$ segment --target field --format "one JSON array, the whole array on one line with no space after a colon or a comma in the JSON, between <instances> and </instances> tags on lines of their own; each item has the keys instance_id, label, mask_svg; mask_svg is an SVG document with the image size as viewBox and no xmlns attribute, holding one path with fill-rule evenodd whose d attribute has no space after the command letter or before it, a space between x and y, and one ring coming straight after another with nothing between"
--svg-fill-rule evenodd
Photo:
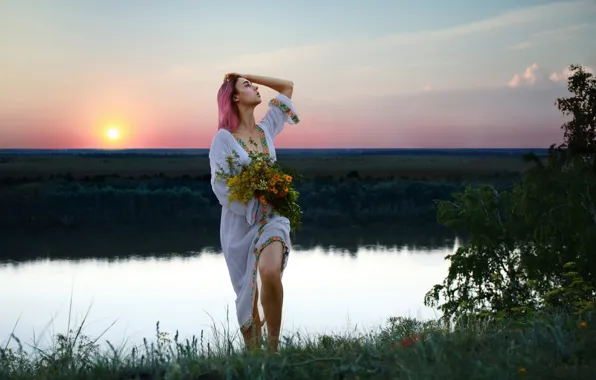
<instances>
[{"instance_id":1,"label":"field","mask_svg":"<svg viewBox=\"0 0 596 380\"><path fill-rule=\"evenodd\" d=\"M102 350L95 339L88 338L75 327L69 333L57 337L55 347L49 349L19 350L13 338L11 350L0 346L0 379L107 379L180 379L206 380L231 379L351 379L406 379L410 380L453 379L568 379L583 380L593 379L596 372L595 332L592 326L594 321L592 317L580 318L563 314L530 318L517 322L503 321L495 325L473 324L455 330L437 321L419 321L401 318L392 318L383 326L368 332L318 336L298 335L283 337L279 355L271 355L265 351L243 352L234 332L217 332L215 341L205 342L202 335L188 340L159 331L158 324L156 337L132 348L111 347Z\"/></svg>"},{"instance_id":2,"label":"field","mask_svg":"<svg viewBox=\"0 0 596 380\"><path fill-rule=\"evenodd\" d=\"M485 154L471 155L350 155L288 155L280 155L279 162L300 172L307 178L326 177L331 176L335 178L357 175L362 178L401 178L434 180L466 178L485 178L500 173L518 173L528 168L529 164L522 162L521 156L497 156ZM110 177L114 176L130 178L164 177L175 178L179 177L204 178L209 175L209 161L206 155L190 155L169 156L159 155L137 156L103 156L49 155L47 156L0 156L0 180L17 179L24 182L30 180L36 181L65 176L76 180L97 177Z\"/></svg>"}]
</instances>

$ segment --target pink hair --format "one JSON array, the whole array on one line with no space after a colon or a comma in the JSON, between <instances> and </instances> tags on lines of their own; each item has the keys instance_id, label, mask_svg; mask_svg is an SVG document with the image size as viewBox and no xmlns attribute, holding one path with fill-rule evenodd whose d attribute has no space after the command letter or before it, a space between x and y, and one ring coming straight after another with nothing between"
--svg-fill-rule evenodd
<instances>
[{"instance_id":1,"label":"pink hair","mask_svg":"<svg viewBox=\"0 0 596 380\"><path fill-rule=\"evenodd\" d=\"M219 120L218 129L225 129L232 133L234 133L238 127L239 121L237 106L233 101L233 97L236 93L236 83L239 77L235 76L223 83L220 88L217 95L217 99L219 114Z\"/></svg>"}]
</instances>

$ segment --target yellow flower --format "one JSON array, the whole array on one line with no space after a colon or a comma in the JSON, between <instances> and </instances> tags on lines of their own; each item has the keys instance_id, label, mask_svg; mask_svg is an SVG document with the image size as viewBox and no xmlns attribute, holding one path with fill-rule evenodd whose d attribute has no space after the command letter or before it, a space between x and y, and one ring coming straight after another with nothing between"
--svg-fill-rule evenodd
<instances>
[{"instance_id":1,"label":"yellow flower","mask_svg":"<svg viewBox=\"0 0 596 380\"><path fill-rule=\"evenodd\" d=\"M291 187L292 176L285 174L282 168L275 162L271 161L269 155L260 155L250 151L251 163L243 165L237 162L238 155L229 156L226 160L230 169L230 174L220 168L216 174L226 182L229 192L228 200L246 203L258 193L258 201L264 206L269 203L268 199L272 200L274 210L281 215L287 217L290 221L292 231L300 225L300 208L296 201L299 194ZM290 192L293 197L286 197Z\"/></svg>"},{"instance_id":2,"label":"yellow flower","mask_svg":"<svg viewBox=\"0 0 596 380\"><path fill-rule=\"evenodd\" d=\"M518 373L522 375L523 375L527 374L527 370L526 369L522 367L522 368L519 369Z\"/></svg>"}]
</instances>

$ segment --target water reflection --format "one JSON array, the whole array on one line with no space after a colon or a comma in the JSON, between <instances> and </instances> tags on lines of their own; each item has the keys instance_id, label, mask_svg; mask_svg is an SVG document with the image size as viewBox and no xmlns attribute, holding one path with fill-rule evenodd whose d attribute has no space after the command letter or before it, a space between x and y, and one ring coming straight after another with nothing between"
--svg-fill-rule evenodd
<instances>
[{"instance_id":1,"label":"water reflection","mask_svg":"<svg viewBox=\"0 0 596 380\"><path fill-rule=\"evenodd\" d=\"M66 332L71 292L73 305L73 324L80 323L87 309L91 307L86 333L96 337L115 320L116 324L103 337L118 345L127 340L137 343L144 337L153 339L156 321L160 321L161 329L172 333L177 329L182 337L198 335L203 329L209 338L214 322L219 330L229 322L229 329L235 332L234 296L223 257L216 253L202 252L191 256L149 257L131 257L123 259L86 259L77 261L40 259L33 261L0 264L0 302L3 310L0 316L0 343L9 336L15 322L20 318L14 334L30 343L34 334L47 343L50 334ZM443 256L452 252L458 243L446 247L425 250L379 246L360 247L354 256L341 251L317 247L307 250L296 249L292 254L284 279L285 291L284 330L305 332L312 334L358 328L373 327L396 315L430 318L438 313L422 306L424 293L445 277L448 268Z\"/></svg>"},{"instance_id":2,"label":"water reflection","mask_svg":"<svg viewBox=\"0 0 596 380\"><path fill-rule=\"evenodd\" d=\"M23 261L40 258L67 259L108 258L119 258L131 256L163 256L168 257L174 253L186 256L194 256L203 251L217 252L220 248L218 225L216 229L204 229L199 232L195 229L155 230L146 230L129 227L104 228L96 230L64 230L33 231L21 230L0 232L0 261ZM453 244L455 234L444 228L434 225L423 227L406 227L397 225L379 228L350 228L315 230L306 230L297 234L293 241L296 249L309 250L319 246L339 249L356 256L361 246L406 246L417 249L430 250Z\"/></svg>"}]
</instances>

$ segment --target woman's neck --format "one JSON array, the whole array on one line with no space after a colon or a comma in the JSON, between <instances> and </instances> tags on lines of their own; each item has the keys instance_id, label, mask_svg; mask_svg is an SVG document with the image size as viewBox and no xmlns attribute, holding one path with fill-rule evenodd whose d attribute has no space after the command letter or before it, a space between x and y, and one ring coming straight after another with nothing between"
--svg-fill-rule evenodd
<instances>
[{"instance_id":1,"label":"woman's neck","mask_svg":"<svg viewBox=\"0 0 596 380\"><path fill-rule=\"evenodd\" d=\"M254 113L254 108L240 108L239 111L239 119L238 130L251 130L256 128Z\"/></svg>"}]
</instances>

